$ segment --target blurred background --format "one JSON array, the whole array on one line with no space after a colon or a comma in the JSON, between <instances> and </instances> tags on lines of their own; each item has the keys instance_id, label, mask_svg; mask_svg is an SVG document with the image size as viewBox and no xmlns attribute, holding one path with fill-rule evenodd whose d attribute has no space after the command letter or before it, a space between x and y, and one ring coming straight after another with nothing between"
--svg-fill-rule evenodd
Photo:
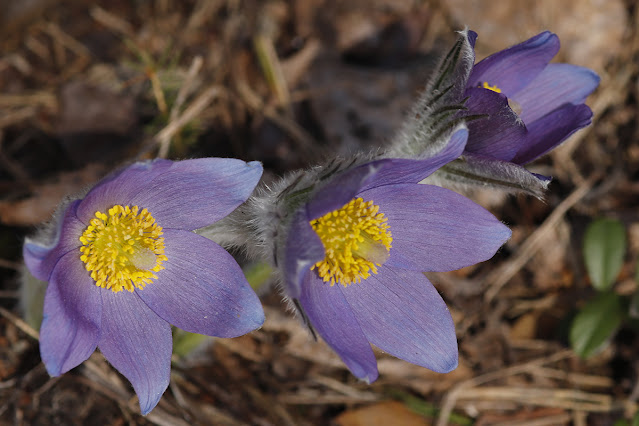
<instances>
[{"instance_id":1,"label":"blurred background","mask_svg":"<svg viewBox=\"0 0 639 426\"><path fill-rule=\"evenodd\" d=\"M448 0L417 1L251 0L63 1L28 0L0 2L0 423L10 425L104 424L109 425L391 425L631 425L637 411L639 360L637 274L639 248L639 152L637 114L639 55L639 13L633 0L514 0L507 2ZM145 417L140 416L137 400L128 383L96 353L88 362L59 378L50 379L39 358L36 321L24 320L19 306L22 239L49 218L62 198L85 188L120 164L161 155L173 159L218 156L263 161L266 181L294 169L317 163L328 153L346 154L382 146L391 138L439 59L465 26L478 32L477 59L548 30L558 34L563 45L555 60L590 67L602 77L599 89L587 100L594 113L593 125L575 134L558 149L529 168L554 178L544 200L485 191L468 194L512 228L514 236L491 261L452 273L428 275L447 302L457 326L461 365L444 376L378 352L380 379L370 386L357 381L323 342L316 342L267 285L262 290L267 319L263 328L239 339L219 339L175 355L171 384L157 408Z\"/></svg>"}]
</instances>

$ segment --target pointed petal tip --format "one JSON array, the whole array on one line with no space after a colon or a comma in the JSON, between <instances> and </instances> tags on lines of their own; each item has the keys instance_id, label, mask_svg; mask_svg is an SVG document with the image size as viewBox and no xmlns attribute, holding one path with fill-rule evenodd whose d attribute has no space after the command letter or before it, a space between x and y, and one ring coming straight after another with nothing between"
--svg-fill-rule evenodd
<instances>
[{"instance_id":1,"label":"pointed petal tip","mask_svg":"<svg viewBox=\"0 0 639 426\"><path fill-rule=\"evenodd\" d=\"M432 371L439 373L443 373L443 374L452 372L454 370L458 367L459 363L458 354L456 350L454 355L448 359L442 360L441 366L438 368L433 368Z\"/></svg>"},{"instance_id":2,"label":"pointed petal tip","mask_svg":"<svg viewBox=\"0 0 639 426\"><path fill-rule=\"evenodd\" d=\"M143 400L141 399L139 400L140 410L142 415L145 416L149 413L156 407L160 400L164 392L168 387L169 382L167 381L166 385L162 391L156 394L152 395L148 395L148 397Z\"/></svg>"}]
</instances>

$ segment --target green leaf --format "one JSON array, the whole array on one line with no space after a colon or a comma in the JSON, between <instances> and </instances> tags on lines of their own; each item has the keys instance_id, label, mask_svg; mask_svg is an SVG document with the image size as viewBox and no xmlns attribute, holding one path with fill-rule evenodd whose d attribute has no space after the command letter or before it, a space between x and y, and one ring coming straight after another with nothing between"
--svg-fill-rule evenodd
<instances>
[{"instance_id":1,"label":"green leaf","mask_svg":"<svg viewBox=\"0 0 639 426\"><path fill-rule=\"evenodd\" d=\"M264 262L257 262L243 268L243 272L247 280L253 289L256 291L263 287L272 277L273 269L270 265Z\"/></svg>"},{"instance_id":2,"label":"green leaf","mask_svg":"<svg viewBox=\"0 0 639 426\"><path fill-rule=\"evenodd\" d=\"M207 341L213 340L213 337L208 336L195 333L191 333L174 327L173 334L173 353L179 357L183 357L188 355Z\"/></svg>"},{"instance_id":3,"label":"green leaf","mask_svg":"<svg viewBox=\"0 0 639 426\"><path fill-rule=\"evenodd\" d=\"M570 331L570 342L573 349L580 357L587 358L605 345L608 340L612 337L620 325L623 319L623 308L621 298L617 295L613 293L600 293L581 310L574 319Z\"/></svg>"},{"instance_id":4,"label":"green leaf","mask_svg":"<svg viewBox=\"0 0 639 426\"><path fill-rule=\"evenodd\" d=\"M632 426L639 426L639 411L637 412L636 412L632 420Z\"/></svg>"},{"instance_id":5,"label":"green leaf","mask_svg":"<svg viewBox=\"0 0 639 426\"><path fill-rule=\"evenodd\" d=\"M622 223L617 220L611 219L600 219L591 223L586 230L583 246L583 251L586 268L593 285L598 290L603 291L607 290L611 287L619 272L622 266L626 248L626 236L625 229Z\"/></svg>"},{"instance_id":6,"label":"green leaf","mask_svg":"<svg viewBox=\"0 0 639 426\"><path fill-rule=\"evenodd\" d=\"M639 317L639 290L636 290L630 299L629 314L630 318L634 319L638 319Z\"/></svg>"}]
</instances>

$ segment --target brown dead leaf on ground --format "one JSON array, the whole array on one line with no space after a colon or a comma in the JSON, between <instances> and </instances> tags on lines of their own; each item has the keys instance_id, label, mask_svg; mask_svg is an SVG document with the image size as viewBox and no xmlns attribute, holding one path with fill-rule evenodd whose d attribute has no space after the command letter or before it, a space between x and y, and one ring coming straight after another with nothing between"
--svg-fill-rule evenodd
<instances>
[{"instance_id":1,"label":"brown dead leaf on ground","mask_svg":"<svg viewBox=\"0 0 639 426\"><path fill-rule=\"evenodd\" d=\"M11 226L33 226L48 221L56 208L64 197L81 192L105 174L106 167L96 164L92 164L79 171L62 173L57 176L56 182L46 182L32 185L33 189L32 193L28 198L16 200L0 200L0 223Z\"/></svg>"},{"instance_id":2,"label":"brown dead leaf on ground","mask_svg":"<svg viewBox=\"0 0 639 426\"><path fill-rule=\"evenodd\" d=\"M334 421L340 426L384 426L393 425L416 426L425 426L429 424L423 417L411 411L403 403L390 401L392 402L383 402L352 410L348 410L338 416Z\"/></svg>"}]
</instances>

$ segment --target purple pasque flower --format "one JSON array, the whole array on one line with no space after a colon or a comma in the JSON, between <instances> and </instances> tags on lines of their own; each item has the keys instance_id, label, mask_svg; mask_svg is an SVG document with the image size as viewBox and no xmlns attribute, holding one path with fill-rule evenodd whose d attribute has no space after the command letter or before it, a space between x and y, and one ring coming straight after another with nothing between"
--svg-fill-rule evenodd
<instances>
[{"instance_id":1,"label":"purple pasque flower","mask_svg":"<svg viewBox=\"0 0 639 426\"><path fill-rule=\"evenodd\" d=\"M44 317L40 331L40 352L49 375L58 376L77 366L89 357L97 347L109 362L131 382L138 396L142 413L146 414L156 405L169 383L172 347L171 324L190 332L223 337L239 336L259 327L265 319L261 305L234 259L217 244L190 231L222 219L248 198L261 176L262 168L258 162L247 163L234 159L207 158L176 162L161 160L136 163L102 180L81 199L70 202L62 214L51 242L45 245L35 240L26 240L23 251L26 266L37 279L48 282L44 305Z\"/></svg>"},{"instance_id":2,"label":"purple pasque flower","mask_svg":"<svg viewBox=\"0 0 639 426\"><path fill-rule=\"evenodd\" d=\"M456 368L458 361L455 327L448 309L439 294L422 272L427 271L449 271L487 260L510 236L510 230L483 208L455 192L440 187L416 183L460 155L464 147L468 133L465 129L455 132L448 145L438 154L425 160L387 159L368 163L335 175L292 214L285 239L282 262L285 291L294 300L311 327L334 349L354 375L371 383L378 375L376 360L371 345L402 359L438 372L448 372Z\"/></svg>"},{"instance_id":3,"label":"purple pasque flower","mask_svg":"<svg viewBox=\"0 0 639 426\"><path fill-rule=\"evenodd\" d=\"M491 159L522 165L532 161L556 147L573 133L591 123L592 111L584 102L599 84L599 77L591 69L564 63L549 63L559 50L559 38L553 33L545 31L519 44L494 54L474 65L467 80L465 94L469 98L465 105L469 110L468 114L489 114L488 118L468 122L470 134L465 153ZM473 52L477 34L468 30L467 38Z\"/></svg>"}]
</instances>

